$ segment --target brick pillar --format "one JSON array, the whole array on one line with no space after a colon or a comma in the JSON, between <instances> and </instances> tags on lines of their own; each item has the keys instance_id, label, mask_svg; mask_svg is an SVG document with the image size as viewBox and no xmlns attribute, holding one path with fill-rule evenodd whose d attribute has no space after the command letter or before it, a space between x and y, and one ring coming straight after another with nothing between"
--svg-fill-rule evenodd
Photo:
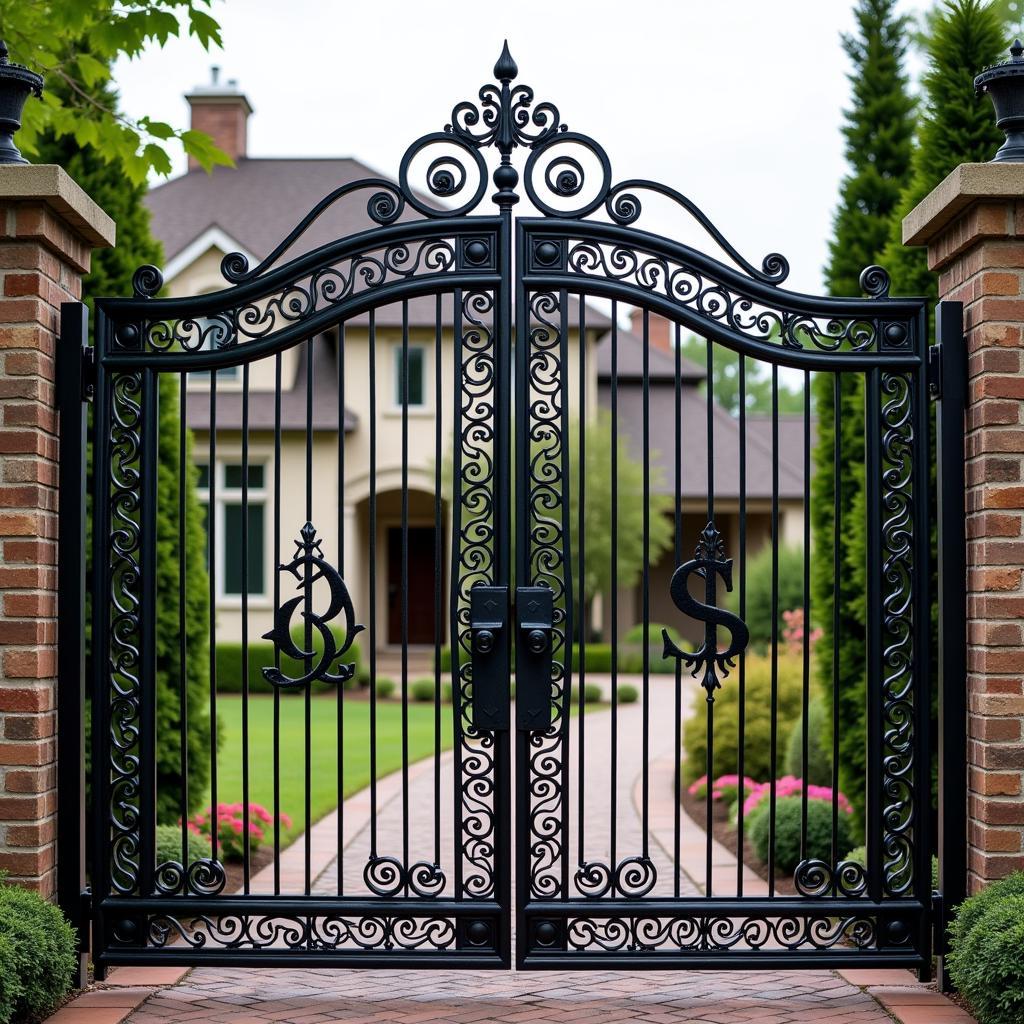
<instances>
[{"instance_id":1,"label":"brick pillar","mask_svg":"<svg viewBox=\"0 0 1024 1024\"><path fill-rule=\"evenodd\" d=\"M51 895L55 887L56 834L57 540L57 410L55 401L54 370L61 303L80 299L82 275L89 270L91 249L114 243L114 224L58 166L4 165L0 167L0 479L0 821L0 867L11 879Z\"/></svg>"},{"instance_id":2,"label":"brick pillar","mask_svg":"<svg viewBox=\"0 0 1024 1024\"><path fill-rule=\"evenodd\" d=\"M1024 366L1024 163L961 164L910 213L903 223L904 243L927 246L929 266L939 274L939 298L963 302L968 375L965 453L967 554L968 872L970 891L1024 866L1024 521Z\"/></svg>"}]
</instances>

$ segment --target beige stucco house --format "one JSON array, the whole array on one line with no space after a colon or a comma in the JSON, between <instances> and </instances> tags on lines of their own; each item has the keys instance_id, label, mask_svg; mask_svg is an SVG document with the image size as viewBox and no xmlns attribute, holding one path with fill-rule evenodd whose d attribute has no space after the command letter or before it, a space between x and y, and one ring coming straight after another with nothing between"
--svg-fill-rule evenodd
<instances>
[{"instance_id":1,"label":"beige stucco house","mask_svg":"<svg viewBox=\"0 0 1024 1024\"><path fill-rule=\"evenodd\" d=\"M373 604L376 646L383 652L401 643L402 308L390 305L376 311L372 394L368 316L348 321L342 341L337 326L281 354L217 372L214 386L210 374L190 373L186 396L186 420L195 435L194 457L200 468L200 496L214 525L217 634L222 640L238 640L246 607L250 640L271 629L275 565L292 557L295 538L310 512L328 560L338 560L359 617ZM210 133L237 163L208 174L196 168L151 190L147 200L154 233L164 245L166 290L177 297L225 288L220 266L224 254L241 251L253 266L270 253L315 203L342 183L377 174L355 159L259 159L246 154L246 124L253 109L232 82L222 87L215 82L189 95L193 126ZM442 567L450 565L450 509L442 501L440 538L435 531L438 416L443 460L452 440L453 317L450 299L442 300L442 330L437 337L435 298L408 302L409 349L407 634L410 646L432 644L435 626L435 552L440 549ZM705 371L683 359L682 414L686 439L681 477L684 549L689 551L706 520L706 464L698 455L706 446L706 401L698 391ZM674 493L673 413L675 368L667 322L650 318L651 458L658 464L660 486ZM739 504L736 462L740 437L734 416L714 407L716 522L735 551ZM779 462L780 533L785 541L801 542L803 529L803 418L780 418L785 443ZM764 430L749 418L746 486L748 551L769 539L772 451ZM584 338L574 329L569 336L569 365L576 366L580 343L588 347L587 407L592 415L610 399L610 320L602 310L588 308ZM641 338L623 323L619 331L619 424L636 456L641 453ZM286 258L370 226L360 205L339 203L317 220ZM651 619L682 624L667 591L675 562L671 551L650 571ZM619 594L619 628L622 633L641 618L640 596L632 586ZM241 542L243 453L248 464L248 559L243 574ZM447 569L442 568L442 637L448 636ZM608 634L607 602L596 601L594 628ZM370 492L376 492L376 529L370 521ZM440 402L434 393L438 368L442 385ZM277 378L281 381L280 409L275 400ZM307 462L313 468L307 497ZM377 424L371 447L369 425Z\"/></svg>"}]
</instances>

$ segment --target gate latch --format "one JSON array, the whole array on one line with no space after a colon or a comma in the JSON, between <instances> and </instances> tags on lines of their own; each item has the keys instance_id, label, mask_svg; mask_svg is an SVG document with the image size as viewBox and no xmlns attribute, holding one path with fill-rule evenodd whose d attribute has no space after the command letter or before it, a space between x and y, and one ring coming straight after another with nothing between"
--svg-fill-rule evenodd
<instances>
[{"instance_id":1,"label":"gate latch","mask_svg":"<svg viewBox=\"0 0 1024 1024\"><path fill-rule=\"evenodd\" d=\"M509 638L507 634L508 602L508 588L503 586L474 586L470 591L471 660L473 687L472 719L475 729L487 731L508 729L510 725L509 662Z\"/></svg>"},{"instance_id":2,"label":"gate latch","mask_svg":"<svg viewBox=\"0 0 1024 1024\"><path fill-rule=\"evenodd\" d=\"M517 637L516 650L516 669L517 687L516 700L518 729L542 732L550 726L552 714L552 655L553 595L551 589L546 587L521 587L516 590Z\"/></svg>"}]
</instances>

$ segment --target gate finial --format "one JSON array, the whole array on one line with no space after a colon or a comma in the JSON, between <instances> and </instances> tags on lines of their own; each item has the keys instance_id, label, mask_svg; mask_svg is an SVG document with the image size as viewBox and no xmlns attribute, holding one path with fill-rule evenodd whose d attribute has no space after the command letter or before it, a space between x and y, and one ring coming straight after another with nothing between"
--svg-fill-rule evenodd
<instances>
[{"instance_id":1,"label":"gate finial","mask_svg":"<svg viewBox=\"0 0 1024 1024\"><path fill-rule=\"evenodd\" d=\"M493 72L495 77L499 82L507 83L515 79L518 74L518 67L509 50L507 39L503 42L503 49L494 67Z\"/></svg>"}]
</instances>

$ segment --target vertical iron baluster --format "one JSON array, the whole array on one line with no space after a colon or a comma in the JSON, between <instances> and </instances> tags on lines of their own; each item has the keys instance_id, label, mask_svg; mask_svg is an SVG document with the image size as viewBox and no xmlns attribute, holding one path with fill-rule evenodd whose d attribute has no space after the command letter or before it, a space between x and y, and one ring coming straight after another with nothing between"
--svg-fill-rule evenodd
<instances>
[{"instance_id":1,"label":"vertical iron baluster","mask_svg":"<svg viewBox=\"0 0 1024 1024\"><path fill-rule=\"evenodd\" d=\"M842 525L842 462L841 455L842 433L842 374L837 372L833 377L833 496L834 500L833 515L832 644L832 781L831 862L834 870L839 861L838 841L839 743L839 706L840 596L839 583L842 569L840 541ZM836 873L833 869L832 886L832 896L837 895L838 891Z\"/></svg>"},{"instance_id":2,"label":"vertical iron baluster","mask_svg":"<svg viewBox=\"0 0 1024 1024\"><path fill-rule=\"evenodd\" d=\"M643 494L642 539L643 555L642 578L642 616L643 632L642 667L643 684L641 757L642 761L642 855L645 860L649 857L649 733L650 689L650 649L649 640L650 610L649 562L650 534L650 385L649 362L650 332L649 311L644 308L643 315L642 375Z\"/></svg>"},{"instance_id":3,"label":"vertical iron baluster","mask_svg":"<svg viewBox=\"0 0 1024 1024\"><path fill-rule=\"evenodd\" d=\"M408 726L408 599L409 578L408 545L409 507L408 472L409 346L409 330L408 301L402 301L402 335L401 364L402 368L401 409L401 585L400 608L401 646L401 743L402 765L402 864L406 871L403 889L404 895L408 896L409 839L408 758L409 751Z\"/></svg>"},{"instance_id":4,"label":"vertical iron baluster","mask_svg":"<svg viewBox=\"0 0 1024 1024\"><path fill-rule=\"evenodd\" d=\"M307 682L304 689L305 733L304 796L304 891L307 896L311 891L311 757L312 682ZM313 522L313 468L312 464L313 404L313 360L314 338L308 338L305 343L306 365L306 394L305 517L307 522ZM305 618L304 631L304 650L307 654L303 671L307 676L312 673L313 663L312 653L312 564L307 560L304 566L304 578L303 582Z\"/></svg>"},{"instance_id":5,"label":"vertical iron baluster","mask_svg":"<svg viewBox=\"0 0 1024 1024\"><path fill-rule=\"evenodd\" d=\"M243 892L248 895L250 891L250 853L248 840L250 827L249 801L250 797L249 761L249 664L248 629L248 596L249 584L248 569L249 547L248 525L249 419L249 363L244 363L243 369L242 424L241 441L242 445L241 578L241 636L243 661L242 738L243 820ZM216 371L211 371L211 378L216 375Z\"/></svg>"},{"instance_id":6,"label":"vertical iron baluster","mask_svg":"<svg viewBox=\"0 0 1024 1024\"><path fill-rule=\"evenodd\" d=\"M443 620L442 509L442 355L442 297L440 293L436 296L435 317L434 373L434 424L435 428L434 477L434 777L434 864L441 867L441 731L442 727L441 708L441 650L443 630Z\"/></svg>"},{"instance_id":7,"label":"vertical iron baluster","mask_svg":"<svg viewBox=\"0 0 1024 1024\"><path fill-rule=\"evenodd\" d=\"M217 457L216 440L217 436L216 373L211 373L209 402L210 414L208 477L207 528L207 559L209 590L209 655L210 677L210 745L211 767L210 783L211 797L211 858L216 862L218 853L217 816L218 788L218 744L216 634L217 582L216 545Z\"/></svg>"},{"instance_id":8,"label":"vertical iron baluster","mask_svg":"<svg viewBox=\"0 0 1024 1024\"><path fill-rule=\"evenodd\" d=\"M803 547L802 642L802 711L801 762L802 766L800 860L807 858L806 840L808 824L808 784L810 673L809 655L810 609L810 429L811 385L810 371L804 371L803 457Z\"/></svg>"},{"instance_id":9,"label":"vertical iron baluster","mask_svg":"<svg viewBox=\"0 0 1024 1024\"><path fill-rule=\"evenodd\" d=\"M739 581L739 618L746 622L746 571L747 567L746 500L746 449L747 445L746 404L746 357L740 353L738 370L739 438L739 548L740 558ZM738 740L739 812L737 818L737 897L743 896L744 855L744 824L743 807L745 800L745 651L738 658Z\"/></svg>"},{"instance_id":10,"label":"vertical iron baluster","mask_svg":"<svg viewBox=\"0 0 1024 1024\"><path fill-rule=\"evenodd\" d=\"M182 867L187 868L189 861L188 831L189 803L188 714L186 667L187 657L186 589L186 491L188 480L186 433L187 399L187 373L183 372L179 374L178 525L178 627L179 631L178 672L180 731L180 766L182 782L181 797L181 825Z\"/></svg>"},{"instance_id":11,"label":"vertical iron baluster","mask_svg":"<svg viewBox=\"0 0 1024 1024\"><path fill-rule=\"evenodd\" d=\"M280 575L276 568L281 564L280 542L281 526L281 406L282 384L282 356L279 351L275 357L274 437L275 441L274 468L273 564L275 570L273 574L273 605L275 609L281 606ZM274 889L275 895L280 893L280 848L281 838L280 815L280 689L275 686L273 696L273 788L274 810ZM280 672L280 646L274 643L274 666Z\"/></svg>"},{"instance_id":12,"label":"vertical iron baluster","mask_svg":"<svg viewBox=\"0 0 1024 1024\"><path fill-rule=\"evenodd\" d=\"M706 783L705 872L705 895L710 898L713 893L713 823L712 783L714 772L714 692L709 690L706 701L706 734L707 738ZM714 457L714 353L713 342L710 337L705 339L706 349L706 440L707 444L706 467L707 493L707 522L713 524L715 504ZM714 572L709 567L706 572Z\"/></svg>"},{"instance_id":13,"label":"vertical iron baluster","mask_svg":"<svg viewBox=\"0 0 1024 1024\"><path fill-rule=\"evenodd\" d=\"M610 621L612 653L611 662L610 782L610 853L609 866L613 870L616 863L618 746L618 598L617 575L618 549L618 357L618 312L617 301L613 299L611 315L611 422L610 426L611 438L611 563L612 573Z\"/></svg>"},{"instance_id":14,"label":"vertical iron baluster","mask_svg":"<svg viewBox=\"0 0 1024 1024\"><path fill-rule=\"evenodd\" d=\"M578 681L578 759L577 766L578 808L578 862L581 867L585 862L585 726L586 647L589 628L585 588L586 428L587 355L585 304L585 295L581 292L578 297L579 393L579 421L577 469L578 473L578 509L577 524L578 546L579 666Z\"/></svg>"},{"instance_id":15,"label":"vertical iron baluster","mask_svg":"<svg viewBox=\"0 0 1024 1024\"><path fill-rule=\"evenodd\" d=\"M376 749L377 727L376 665L377 631L377 589L376 585L377 565L376 545L377 537L376 446L377 415L376 354L376 334L375 311L372 307L369 312L368 335L369 441L369 518L370 522L369 539L369 599L370 603L369 634L370 700L369 734L370 782L370 847L369 856L371 860L377 857L377 753Z\"/></svg>"},{"instance_id":16,"label":"vertical iron baluster","mask_svg":"<svg viewBox=\"0 0 1024 1024\"><path fill-rule=\"evenodd\" d=\"M771 630L770 751L769 834L768 865L768 897L774 896L775 887L774 872L775 857L777 774L778 653L779 511L778 504L779 486L778 463L779 438L778 425L778 365L773 363L771 377L772 477L771 523L772 553Z\"/></svg>"},{"instance_id":17,"label":"vertical iron baluster","mask_svg":"<svg viewBox=\"0 0 1024 1024\"><path fill-rule=\"evenodd\" d=\"M682 436L681 415L681 326L676 322L674 334L674 501L673 517L674 527L673 547L675 566L682 564L681 453ZM677 899L681 896L680 885L681 835L681 778L679 769L682 755L682 661L676 658L674 673L674 769L673 776L674 814L673 865L674 895Z\"/></svg>"},{"instance_id":18,"label":"vertical iron baluster","mask_svg":"<svg viewBox=\"0 0 1024 1024\"><path fill-rule=\"evenodd\" d=\"M338 324L336 355L338 406L338 571L346 580L345 551L345 445L346 441L345 426L345 322ZM337 815L336 846L338 895L343 895L344 851L344 757L345 750L344 701L345 684L337 684L336 700L337 772Z\"/></svg>"}]
</instances>

